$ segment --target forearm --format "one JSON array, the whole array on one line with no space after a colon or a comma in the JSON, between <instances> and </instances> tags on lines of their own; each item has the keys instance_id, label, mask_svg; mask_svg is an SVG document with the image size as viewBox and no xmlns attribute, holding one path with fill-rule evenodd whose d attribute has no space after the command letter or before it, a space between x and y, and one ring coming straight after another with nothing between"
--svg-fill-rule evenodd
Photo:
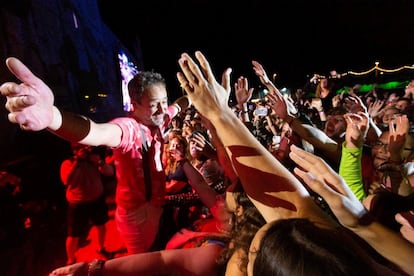
<instances>
[{"instance_id":1,"label":"forearm","mask_svg":"<svg viewBox=\"0 0 414 276\"><path fill-rule=\"evenodd\" d=\"M160 251L156 252L137 254L121 257L106 261L103 268L103 275L120 276L147 275L157 272L162 274L167 272L167 268Z\"/></svg>"},{"instance_id":2,"label":"forearm","mask_svg":"<svg viewBox=\"0 0 414 276\"><path fill-rule=\"evenodd\" d=\"M217 159L219 163L224 170L226 176L230 179L232 183L238 178L237 174L234 169L230 159L222 143L215 130L216 129L212 130L209 131L212 135L212 140L214 145L216 149L217 157Z\"/></svg>"},{"instance_id":3,"label":"forearm","mask_svg":"<svg viewBox=\"0 0 414 276\"><path fill-rule=\"evenodd\" d=\"M209 208L214 205L215 205L216 201L216 193L205 181L203 177L198 170L194 168L192 164L187 161L183 163L183 168L186 175L189 180L191 186L192 186L199 196L204 205L208 207Z\"/></svg>"},{"instance_id":4,"label":"forearm","mask_svg":"<svg viewBox=\"0 0 414 276\"><path fill-rule=\"evenodd\" d=\"M70 142L79 142L79 143L93 146L106 145L104 146L114 147L119 145L122 135L122 131L120 127L115 124L107 123L101 124L97 124L88 118L87 117L69 112L61 111L55 107L53 109L53 118L52 122L47 129L56 135Z\"/></svg>"},{"instance_id":5,"label":"forearm","mask_svg":"<svg viewBox=\"0 0 414 276\"><path fill-rule=\"evenodd\" d=\"M288 216L296 216L300 217L310 213L310 216L320 215L305 198L309 198L309 194L297 179L279 162L274 157L268 150L263 147L260 143L238 119L233 113L226 111L221 111L219 115L211 120L224 146L227 150L234 167L239 176L244 189L249 196L261 212L267 221ZM309 209L304 210L304 206Z\"/></svg>"},{"instance_id":6,"label":"forearm","mask_svg":"<svg viewBox=\"0 0 414 276\"><path fill-rule=\"evenodd\" d=\"M315 127L308 125L304 124L298 119L293 119L290 123L292 130L304 140L312 144L315 148L324 153L324 156L328 157L332 161L336 162L339 161L338 156L340 156L340 148L337 142L328 137L323 131Z\"/></svg>"},{"instance_id":7,"label":"forearm","mask_svg":"<svg viewBox=\"0 0 414 276\"><path fill-rule=\"evenodd\" d=\"M387 259L397 265L406 272L410 275L414 275L414 264L412 261L412 256L414 256L414 245L409 242L403 238L398 234L380 224L375 221L367 226L363 226L353 230L356 234L365 240L369 244L379 253Z\"/></svg>"},{"instance_id":8,"label":"forearm","mask_svg":"<svg viewBox=\"0 0 414 276\"><path fill-rule=\"evenodd\" d=\"M364 190L362 178L361 165L362 148L347 148L345 142L342 146L342 154L339 169L339 175L343 177L346 183L351 190L357 198L361 201L366 197Z\"/></svg>"}]
</instances>

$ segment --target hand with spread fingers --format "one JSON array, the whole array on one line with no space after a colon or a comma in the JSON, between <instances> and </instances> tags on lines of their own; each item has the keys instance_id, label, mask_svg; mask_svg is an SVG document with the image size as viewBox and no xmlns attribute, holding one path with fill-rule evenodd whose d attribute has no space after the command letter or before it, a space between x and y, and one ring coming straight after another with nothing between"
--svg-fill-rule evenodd
<instances>
[{"instance_id":1,"label":"hand with spread fingers","mask_svg":"<svg viewBox=\"0 0 414 276\"><path fill-rule=\"evenodd\" d=\"M19 59L11 57L6 60L6 64L9 69L21 83L9 82L3 83L0 88L0 93L8 99L5 105L6 109L9 111L8 118L10 122L18 124L24 130L38 131L47 128L51 123L53 119L53 107L54 97L50 88L41 80L30 71Z\"/></svg>"},{"instance_id":2,"label":"hand with spread fingers","mask_svg":"<svg viewBox=\"0 0 414 276\"><path fill-rule=\"evenodd\" d=\"M197 108L197 110L209 120L221 115L222 110L230 109L228 103L230 92L229 77L231 72L230 68L226 69L222 77L225 86L224 87L217 82L214 76L207 60L201 52L197 51L195 55L200 64L200 68L191 57L187 53L183 53L179 60L179 64L183 72L179 72L176 74L181 86L186 92L193 103ZM207 92L214 91L217 93L209 93L209 95L199 95L205 91L205 89L199 89L203 87L208 87Z\"/></svg>"},{"instance_id":3,"label":"hand with spread fingers","mask_svg":"<svg viewBox=\"0 0 414 276\"><path fill-rule=\"evenodd\" d=\"M307 184L309 188L323 197L331 209L342 225L348 228L367 242L379 253L389 260L397 265L410 275L414 272L414 267L412 264L412 256L414 253L414 246L400 235L389 229L378 222L374 221L362 204L352 192L341 177L334 171L320 158L295 146L291 146L291 150L290 157L301 169L295 167L294 172Z\"/></svg>"},{"instance_id":4,"label":"hand with spread fingers","mask_svg":"<svg viewBox=\"0 0 414 276\"><path fill-rule=\"evenodd\" d=\"M251 98L254 90L254 88L249 88L248 81L248 79L242 76L240 76L234 86L235 94L237 102L239 109L243 109L243 104L247 103Z\"/></svg>"},{"instance_id":5,"label":"hand with spread fingers","mask_svg":"<svg viewBox=\"0 0 414 276\"><path fill-rule=\"evenodd\" d=\"M369 119L367 113L360 112L358 113L348 113L344 115L347 125L345 136L346 146L349 148L357 148L362 147L369 128Z\"/></svg>"},{"instance_id":6,"label":"hand with spread fingers","mask_svg":"<svg viewBox=\"0 0 414 276\"><path fill-rule=\"evenodd\" d=\"M340 176L321 158L313 154L292 145L291 147L290 158L299 166L293 170L312 190L322 196L329 205L331 209L337 217L341 224L349 228L353 228L359 226L359 221L368 212L348 187L341 176Z\"/></svg>"}]
</instances>

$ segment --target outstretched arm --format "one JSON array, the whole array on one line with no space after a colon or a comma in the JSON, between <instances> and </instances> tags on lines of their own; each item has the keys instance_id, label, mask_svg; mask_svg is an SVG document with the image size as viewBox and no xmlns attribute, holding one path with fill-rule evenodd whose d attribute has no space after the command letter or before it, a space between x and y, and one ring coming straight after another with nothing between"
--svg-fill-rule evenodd
<instances>
[{"instance_id":1,"label":"outstretched arm","mask_svg":"<svg viewBox=\"0 0 414 276\"><path fill-rule=\"evenodd\" d=\"M6 107L9 112L8 117L10 122L18 124L23 130L32 131L37 131L47 129L53 133L67 140L92 145L118 146L121 136L121 130L116 124L97 124L87 118L82 116L60 111L54 105L54 96L52 90L40 79L31 72L21 61L16 58L7 58L6 63L8 69L22 82L19 84L12 82L7 82L1 85L0 90L1 94L7 98Z\"/></svg>"},{"instance_id":2,"label":"outstretched arm","mask_svg":"<svg viewBox=\"0 0 414 276\"><path fill-rule=\"evenodd\" d=\"M172 274L183 275L203 275L208 276L217 274L217 265L216 260L222 250L221 245L209 245L203 247L169 250L165 250L153 252L137 254L121 257L106 261L100 271L101 275L121 276L136 275L151 275L155 274L166 275ZM84 276L88 275L88 263L83 262L68 266L58 268L51 272L48 276ZM100 275L97 271L94 275Z\"/></svg>"},{"instance_id":3,"label":"outstretched arm","mask_svg":"<svg viewBox=\"0 0 414 276\"><path fill-rule=\"evenodd\" d=\"M177 73L177 78L199 112L209 120L216 129L220 139L227 151L246 192L268 222L278 219L294 217L307 217L314 221L331 225L332 221L315 204L306 190L301 184L267 149L263 147L231 110L228 105L229 92L218 83L213 75L209 64L201 52L197 51L195 54L200 66L186 53L182 54L179 62L182 72Z\"/></svg>"}]
</instances>

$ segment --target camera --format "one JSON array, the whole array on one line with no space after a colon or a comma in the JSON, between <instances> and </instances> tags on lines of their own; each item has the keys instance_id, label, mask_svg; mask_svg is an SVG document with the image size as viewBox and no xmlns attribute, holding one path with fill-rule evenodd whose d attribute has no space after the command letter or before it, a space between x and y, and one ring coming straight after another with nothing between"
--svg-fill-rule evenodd
<instances>
[{"instance_id":1,"label":"camera","mask_svg":"<svg viewBox=\"0 0 414 276\"><path fill-rule=\"evenodd\" d=\"M264 107L259 107L255 109L254 114L258 116L267 116L268 112L268 109Z\"/></svg>"}]
</instances>

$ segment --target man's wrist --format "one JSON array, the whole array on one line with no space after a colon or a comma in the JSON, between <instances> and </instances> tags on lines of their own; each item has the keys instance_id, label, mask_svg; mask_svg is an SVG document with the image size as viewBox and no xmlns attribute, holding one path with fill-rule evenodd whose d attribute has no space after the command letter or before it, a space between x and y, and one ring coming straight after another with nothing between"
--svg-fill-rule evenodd
<instances>
[{"instance_id":1,"label":"man's wrist","mask_svg":"<svg viewBox=\"0 0 414 276\"><path fill-rule=\"evenodd\" d=\"M46 127L52 131L54 131L60 128L62 124L62 115L59 109L55 106L53 106L53 112L52 110L53 116L52 121L49 126Z\"/></svg>"},{"instance_id":2,"label":"man's wrist","mask_svg":"<svg viewBox=\"0 0 414 276\"><path fill-rule=\"evenodd\" d=\"M54 115L60 116L59 119L53 119L53 124L47 128L53 132L57 135L65 139L65 140L78 142L85 138L89 133L91 126L91 122L89 118L69 112L62 112L54 108ZM60 120L60 124L55 123Z\"/></svg>"}]
</instances>

